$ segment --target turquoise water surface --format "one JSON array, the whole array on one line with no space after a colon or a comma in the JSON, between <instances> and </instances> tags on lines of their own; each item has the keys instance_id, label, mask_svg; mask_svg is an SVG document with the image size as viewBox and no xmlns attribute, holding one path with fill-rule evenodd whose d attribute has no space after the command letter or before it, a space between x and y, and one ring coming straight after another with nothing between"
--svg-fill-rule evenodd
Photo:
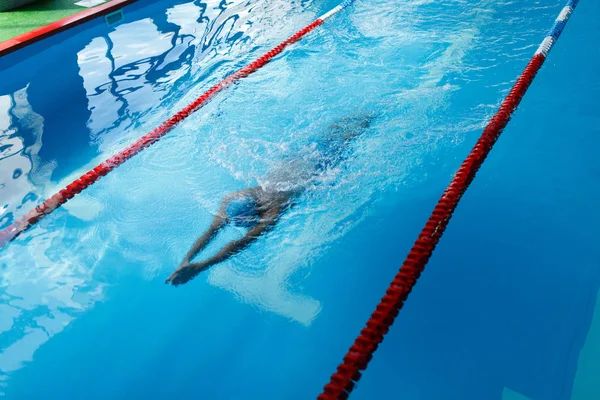
<instances>
[{"instance_id":1,"label":"turquoise water surface","mask_svg":"<svg viewBox=\"0 0 600 400\"><path fill-rule=\"evenodd\" d=\"M563 0L504 2L485 0L410 1L360 0L293 46L260 71L222 93L153 146L134 157L0 251L0 394L9 399L315 399L380 299L443 190L564 6ZM458 209L416 289L353 394L352 399L469 400L592 400L600 398L600 308L597 304L600 277L598 234L600 115L598 110L600 57L598 45L600 2L582 0L562 37ZM124 9L124 22L108 28L101 18L0 58L0 228L5 227L55 191L161 123L221 79L274 46L336 5L331 0L163 1L140 1ZM214 218L223 197L234 191L268 183L269 174L293 158L303 158L337 120L367 114L375 116L370 127L353 142L339 164L319 172L273 229L240 254L179 287L162 284ZM227 228L205 254L246 233L242 228Z\"/></svg>"}]
</instances>

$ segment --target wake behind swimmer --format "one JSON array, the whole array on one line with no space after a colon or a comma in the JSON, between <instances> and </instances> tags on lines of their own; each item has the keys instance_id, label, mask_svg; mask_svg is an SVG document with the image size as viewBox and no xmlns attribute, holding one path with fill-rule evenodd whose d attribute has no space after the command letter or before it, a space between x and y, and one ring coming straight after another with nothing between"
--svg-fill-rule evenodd
<instances>
[{"instance_id":1,"label":"wake behind swimmer","mask_svg":"<svg viewBox=\"0 0 600 400\"><path fill-rule=\"evenodd\" d=\"M313 144L314 148L308 157L296 157L289 160L280 167L275 169L265 177L265 184L235 192L225 197L210 227L196 241L179 266L165 282L176 286L186 283L203 271L228 259L246 248L274 227L281 216L294 204L294 200L316 182L319 175L328 169L334 168L347 158L351 144L369 128L374 117L372 113L343 118L329 127L324 137ZM227 243L213 256L199 262L192 262L193 258L204 249L214 240L219 232L229 224L249 229L243 238Z\"/></svg>"}]
</instances>

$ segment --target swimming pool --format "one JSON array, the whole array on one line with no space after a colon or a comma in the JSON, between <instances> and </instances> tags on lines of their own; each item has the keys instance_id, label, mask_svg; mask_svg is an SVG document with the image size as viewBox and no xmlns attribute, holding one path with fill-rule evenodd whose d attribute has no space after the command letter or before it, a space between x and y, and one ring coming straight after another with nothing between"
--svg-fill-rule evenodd
<instances>
[{"instance_id":1,"label":"swimming pool","mask_svg":"<svg viewBox=\"0 0 600 400\"><path fill-rule=\"evenodd\" d=\"M157 144L127 162L1 251L0 381L6 398L195 398L314 399L381 296L444 187L531 56L564 2L506 4L489 1L380 1L360 2L189 118ZM597 297L599 280L595 234L598 168L594 152L600 128L595 101L600 85L593 80L600 54L593 42L598 4L584 1L459 209L421 281L352 397L368 399L394 396L423 399L595 399L600 391L593 371L600 364ZM124 9L125 21L111 28L96 20L0 59L0 109L3 227L72 179L147 132L233 70L239 68L337 4L329 1L263 1L220 3L142 1ZM337 119L367 111L378 114L371 127L354 143L349 158L323 176L280 221L275 229L243 252L178 289L161 284L212 219L224 194L255 185L281 162L319 138ZM242 235L232 228L219 241Z\"/></svg>"}]
</instances>

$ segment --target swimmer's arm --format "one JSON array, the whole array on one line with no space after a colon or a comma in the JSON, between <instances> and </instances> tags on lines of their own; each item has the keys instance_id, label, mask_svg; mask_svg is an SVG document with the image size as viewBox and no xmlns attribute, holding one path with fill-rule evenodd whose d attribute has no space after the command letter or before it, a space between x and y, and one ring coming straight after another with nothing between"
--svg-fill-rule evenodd
<instances>
[{"instance_id":1,"label":"swimmer's arm","mask_svg":"<svg viewBox=\"0 0 600 400\"><path fill-rule=\"evenodd\" d=\"M281 206L277 205L266 211L260 219L256 226L250 229L243 238L230 242L226 245L214 256L202 262L196 263L190 263L189 265L196 269L198 273L203 271L214 265L222 262L241 251L259 238L264 233L273 227L279 217L281 210Z\"/></svg>"},{"instance_id":2,"label":"swimmer's arm","mask_svg":"<svg viewBox=\"0 0 600 400\"><path fill-rule=\"evenodd\" d=\"M224 226L226 221L221 215L217 215L208 230L199 238L196 241L179 266L165 281L165 283L170 283L176 286L185 283L198 274L192 266L191 268L189 261L207 245L217 234Z\"/></svg>"},{"instance_id":3,"label":"swimmer's arm","mask_svg":"<svg viewBox=\"0 0 600 400\"><path fill-rule=\"evenodd\" d=\"M230 194L224 198L217 214L211 225L203 235L198 238L180 265L184 265L189 264L190 260L206 247L208 244L218 233L225 225L227 221L226 210L227 205L233 200L240 197L244 197L252 194L250 189L245 189Z\"/></svg>"},{"instance_id":4,"label":"swimmer's arm","mask_svg":"<svg viewBox=\"0 0 600 400\"><path fill-rule=\"evenodd\" d=\"M227 223L226 208L230 201L237 198L247 196L254 196L255 187L235 192L225 197L216 216L207 231L199 238L198 238L177 269L172 273L170 277L166 279L165 283L170 283L174 285L179 285L187 282L205 269L218 262L204 266L207 262L197 263L190 263L191 260L210 243L210 242ZM246 236L251 233L249 231ZM208 260L215 259L215 257Z\"/></svg>"},{"instance_id":5,"label":"swimmer's arm","mask_svg":"<svg viewBox=\"0 0 600 400\"><path fill-rule=\"evenodd\" d=\"M206 269L225 260L239 252L256 240L258 237L269 229L272 228L280 214L281 210L281 206L279 205L266 211L256 226L249 230L242 239L228 243L225 247L214 256L204 261L195 263L183 262L177 269L164 283L170 283L176 286L187 282ZM193 249L187 254L192 254ZM202 238L197 241L200 242Z\"/></svg>"},{"instance_id":6,"label":"swimmer's arm","mask_svg":"<svg viewBox=\"0 0 600 400\"><path fill-rule=\"evenodd\" d=\"M219 213L215 218L208 229L202 236L198 238L190 250L185 257L180 265L189 264L189 261L207 246L207 245L217 234L224 226L227 220L223 216L223 214Z\"/></svg>"}]
</instances>

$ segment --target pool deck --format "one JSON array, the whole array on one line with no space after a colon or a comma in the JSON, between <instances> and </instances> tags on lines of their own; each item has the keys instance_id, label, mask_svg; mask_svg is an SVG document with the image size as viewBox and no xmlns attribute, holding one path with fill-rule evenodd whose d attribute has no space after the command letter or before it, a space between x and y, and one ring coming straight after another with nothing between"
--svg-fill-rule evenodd
<instances>
[{"instance_id":1,"label":"pool deck","mask_svg":"<svg viewBox=\"0 0 600 400\"><path fill-rule=\"evenodd\" d=\"M10 11L0 12L0 42L8 40L35 29L75 14L87 8L74 4L80 0L41 0Z\"/></svg>"},{"instance_id":2,"label":"pool deck","mask_svg":"<svg viewBox=\"0 0 600 400\"><path fill-rule=\"evenodd\" d=\"M40 0L31 4L9 11L0 12L0 56L4 55L30 44L100 16L108 14L136 1L136 0Z\"/></svg>"}]
</instances>

